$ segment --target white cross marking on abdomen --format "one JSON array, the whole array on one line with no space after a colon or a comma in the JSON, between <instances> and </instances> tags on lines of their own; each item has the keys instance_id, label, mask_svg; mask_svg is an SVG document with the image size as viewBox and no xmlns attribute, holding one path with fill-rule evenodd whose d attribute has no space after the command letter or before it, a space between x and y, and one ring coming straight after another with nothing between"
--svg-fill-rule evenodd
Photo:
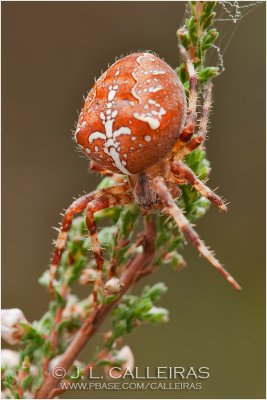
<instances>
[{"instance_id":1,"label":"white cross marking on abdomen","mask_svg":"<svg viewBox=\"0 0 267 400\"><path fill-rule=\"evenodd\" d=\"M88 140L91 145L94 140L100 139L104 140L104 152L112 158L116 167L124 174L131 175L131 173L124 167L127 163L125 160L121 161L120 156L120 142L115 139L121 135L131 135L131 129L128 127L121 127L115 131L113 131L113 125L118 112L119 111L115 110L108 114L108 113L101 112L100 117L105 130L105 133L97 131L90 133ZM111 102L114 98L118 89L118 85L114 86L109 86L108 99ZM112 106L110 102L108 105L108 110L110 110Z\"/></svg>"}]
</instances>

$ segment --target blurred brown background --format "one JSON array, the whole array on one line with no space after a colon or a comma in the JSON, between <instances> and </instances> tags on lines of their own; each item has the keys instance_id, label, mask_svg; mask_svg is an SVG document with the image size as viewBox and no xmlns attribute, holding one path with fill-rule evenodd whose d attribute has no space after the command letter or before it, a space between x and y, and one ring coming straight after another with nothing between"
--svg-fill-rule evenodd
<instances>
[{"instance_id":1,"label":"blurred brown background","mask_svg":"<svg viewBox=\"0 0 267 400\"><path fill-rule=\"evenodd\" d=\"M157 53L174 67L179 63L175 33L181 22L184 12L184 2L4 2L2 6L2 151L3 181L2 210L2 308L20 307L29 320L39 319L47 307L48 295L37 283L37 279L48 265L55 233L51 228L57 224L60 213L78 193L94 189L99 178L87 175L87 162L75 150L75 146L71 139L71 132L82 104L82 95L87 93L94 80L116 56L140 49L149 49ZM69 393L69 397L92 397L239 398L265 398L265 262L264 258L265 180L265 5L261 5L241 21L225 55L225 72L215 83L214 107L208 141L208 156L212 163L213 173L209 183L212 188L219 186L219 192L231 203L227 215L221 216L213 208L198 224L198 231L244 288L240 294L236 292L188 245L184 252L189 266L179 274L163 267L145 282L165 281L169 289L161 304L170 309L171 322L161 327L142 327L124 340L134 349L137 367L141 368L145 366L209 366L212 376L204 382L202 391L170 391Z\"/></svg>"}]
</instances>

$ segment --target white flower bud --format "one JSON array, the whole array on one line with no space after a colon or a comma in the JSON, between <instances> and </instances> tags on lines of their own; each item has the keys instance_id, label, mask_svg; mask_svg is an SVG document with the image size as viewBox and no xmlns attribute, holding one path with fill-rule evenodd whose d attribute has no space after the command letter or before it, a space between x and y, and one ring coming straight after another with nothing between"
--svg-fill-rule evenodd
<instances>
[{"instance_id":1,"label":"white flower bud","mask_svg":"<svg viewBox=\"0 0 267 400\"><path fill-rule=\"evenodd\" d=\"M118 353L116 358L123 361L123 369L128 369L133 370L134 366L134 357L132 351L130 347L126 345L127 346L122 347Z\"/></svg>"},{"instance_id":2,"label":"white flower bud","mask_svg":"<svg viewBox=\"0 0 267 400\"><path fill-rule=\"evenodd\" d=\"M67 303L63 311L62 316L63 319L69 319L78 318L83 320L86 316L86 313L84 309L83 303L78 301L78 300L77 296L73 295L69 295Z\"/></svg>"},{"instance_id":3,"label":"white flower bud","mask_svg":"<svg viewBox=\"0 0 267 400\"><path fill-rule=\"evenodd\" d=\"M79 279L79 283L82 285L87 285L94 282L96 280L97 274L96 270L92 268L85 268L82 272L80 277Z\"/></svg>"},{"instance_id":4,"label":"white flower bud","mask_svg":"<svg viewBox=\"0 0 267 400\"><path fill-rule=\"evenodd\" d=\"M2 351L1 349L1 365L3 368L6 367L15 367L19 365L19 354L18 352L7 349L3 349Z\"/></svg>"},{"instance_id":5,"label":"white flower bud","mask_svg":"<svg viewBox=\"0 0 267 400\"><path fill-rule=\"evenodd\" d=\"M2 392L1 390L1 396L0 398L3 399L9 399L11 398L11 394L10 390L6 388L6 390L5 388Z\"/></svg>"},{"instance_id":6,"label":"white flower bud","mask_svg":"<svg viewBox=\"0 0 267 400\"><path fill-rule=\"evenodd\" d=\"M154 315L159 317L162 323L163 322L169 322L169 315L168 310L167 310L164 308L153 306L149 311L148 313L152 318Z\"/></svg>"},{"instance_id":7,"label":"white flower bud","mask_svg":"<svg viewBox=\"0 0 267 400\"><path fill-rule=\"evenodd\" d=\"M8 343L12 345L19 343L24 333L24 329L20 326L20 323L28 323L23 313L20 309L15 308L13 309L5 309L1 310L1 337Z\"/></svg>"},{"instance_id":8,"label":"white flower bud","mask_svg":"<svg viewBox=\"0 0 267 400\"><path fill-rule=\"evenodd\" d=\"M104 371L107 379L116 378L117 378L121 377L123 373L124 374L126 370L130 370L132 371L134 367L134 357L131 348L128 346L124 346L119 350L115 356L115 358L111 358L111 361L115 362L116 361L122 362L121 363L121 370L115 369L109 366L108 365L104 367Z\"/></svg>"},{"instance_id":9,"label":"white flower bud","mask_svg":"<svg viewBox=\"0 0 267 400\"><path fill-rule=\"evenodd\" d=\"M107 290L108 294L113 294L111 295L119 294L121 291L123 285L122 284L118 278L114 277L113 277L107 281L105 285L105 289Z\"/></svg>"},{"instance_id":10,"label":"white flower bud","mask_svg":"<svg viewBox=\"0 0 267 400\"><path fill-rule=\"evenodd\" d=\"M52 359L51 360L49 363L49 364L48 368L50 372L53 371L53 370L58 364L61 360L62 359L62 355L59 355Z\"/></svg>"}]
</instances>

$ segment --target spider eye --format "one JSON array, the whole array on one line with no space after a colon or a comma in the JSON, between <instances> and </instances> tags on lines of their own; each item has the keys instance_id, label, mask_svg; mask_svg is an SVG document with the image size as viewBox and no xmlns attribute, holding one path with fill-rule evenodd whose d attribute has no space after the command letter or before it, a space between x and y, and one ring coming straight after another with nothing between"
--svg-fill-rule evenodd
<instances>
[{"instance_id":1,"label":"spider eye","mask_svg":"<svg viewBox=\"0 0 267 400\"><path fill-rule=\"evenodd\" d=\"M75 137L83 152L103 167L107 168L115 172L129 175L139 173L161 160L170 152L178 137L184 124L186 109L186 99L183 87L176 74L163 60L149 53L136 53L120 59L107 70L96 82L86 100L78 121Z\"/></svg>"}]
</instances>

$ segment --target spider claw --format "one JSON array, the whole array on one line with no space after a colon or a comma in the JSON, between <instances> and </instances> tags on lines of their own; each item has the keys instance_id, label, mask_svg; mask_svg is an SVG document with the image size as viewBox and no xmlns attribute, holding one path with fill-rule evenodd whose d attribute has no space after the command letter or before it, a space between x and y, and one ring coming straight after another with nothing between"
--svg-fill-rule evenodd
<instances>
[{"instance_id":1,"label":"spider claw","mask_svg":"<svg viewBox=\"0 0 267 400\"><path fill-rule=\"evenodd\" d=\"M242 288L230 274L226 279L228 280L228 281L235 289L239 291L243 289Z\"/></svg>"}]
</instances>

